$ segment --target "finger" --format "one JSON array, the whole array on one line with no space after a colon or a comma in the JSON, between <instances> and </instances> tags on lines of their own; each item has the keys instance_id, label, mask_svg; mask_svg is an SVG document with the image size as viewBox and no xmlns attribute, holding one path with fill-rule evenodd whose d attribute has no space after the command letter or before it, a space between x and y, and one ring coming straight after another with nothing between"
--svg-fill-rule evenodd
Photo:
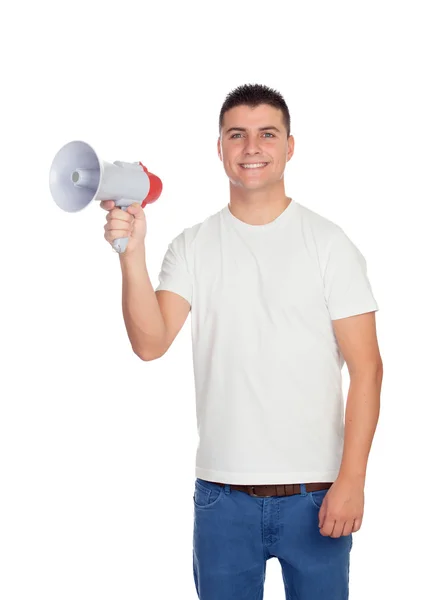
<instances>
[{"instance_id":1,"label":"finger","mask_svg":"<svg viewBox=\"0 0 442 600\"><path fill-rule=\"evenodd\" d=\"M346 536L351 535L354 522L354 521L355 520L351 519L347 521L346 521L342 532L342 536Z\"/></svg>"},{"instance_id":2,"label":"finger","mask_svg":"<svg viewBox=\"0 0 442 600\"><path fill-rule=\"evenodd\" d=\"M106 220L109 222L115 221L121 225L122 222L127 223L133 223L135 217L129 214L128 214L120 209L116 208L118 209L114 209L106 215Z\"/></svg>"},{"instance_id":3,"label":"finger","mask_svg":"<svg viewBox=\"0 0 442 600\"><path fill-rule=\"evenodd\" d=\"M135 218L140 215L143 210L140 203L136 202L132 204L127 208L127 211L129 214L134 216Z\"/></svg>"},{"instance_id":4,"label":"finger","mask_svg":"<svg viewBox=\"0 0 442 600\"><path fill-rule=\"evenodd\" d=\"M353 528L352 530L353 532L357 532L361 527L362 523L362 518L358 518L354 520Z\"/></svg>"},{"instance_id":5,"label":"finger","mask_svg":"<svg viewBox=\"0 0 442 600\"><path fill-rule=\"evenodd\" d=\"M129 232L122 230L114 230L110 232L105 232L104 237L106 241L111 242L115 240L115 239L124 238L130 237L130 232Z\"/></svg>"},{"instance_id":6,"label":"finger","mask_svg":"<svg viewBox=\"0 0 442 600\"><path fill-rule=\"evenodd\" d=\"M324 523L322 528L320 530L321 535L326 536L330 536L333 532L335 524L335 521L329 518L327 518Z\"/></svg>"},{"instance_id":7,"label":"finger","mask_svg":"<svg viewBox=\"0 0 442 600\"><path fill-rule=\"evenodd\" d=\"M131 223L129 226L125 223L120 222L122 221L116 222L110 222L103 226L106 233L113 232L124 232L125 236L127 236L133 231L133 227Z\"/></svg>"},{"instance_id":8,"label":"finger","mask_svg":"<svg viewBox=\"0 0 442 600\"><path fill-rule=\"evenodd\" d=\"M117 218L123 220L133 220L133 217L121 208L120 207L116 207L109 213L115 218Z\"/></svg>"},{"instance_id":9,"label":"finger","mask_svg":"<svg viewBox=\"0 0 442 600\"><path fill-rule=\"evenodd\" d=\"M331 535L332 538L338 538L342 536L343 531L345 523L341 520L337 520L336 522L335 520L335 525L333 531Z\"/></svg>"},{"instance_id":10,"label":"finger","mask_svg":"<svg viewBox=\"0 0 442 600\"><path fill-rule=\"evenodd\" d=\"M323 503L319 512L318 519L319 517L319 524L318 522L319 528L322 528L324 524L324 522L326 518L326 512L324 503Z\"/></svg>"},{"instance_id":11,"label":"finger","mask_svg":"<svg viewBox=\"0 0 442 600\"><path fill-rule=\"evenodd\" d=\"M100 202L100 207L104 209L105 210L111 210L114 208L115 204L116 203L112 200L106 200Z\"/></svg>"}]
</instances>

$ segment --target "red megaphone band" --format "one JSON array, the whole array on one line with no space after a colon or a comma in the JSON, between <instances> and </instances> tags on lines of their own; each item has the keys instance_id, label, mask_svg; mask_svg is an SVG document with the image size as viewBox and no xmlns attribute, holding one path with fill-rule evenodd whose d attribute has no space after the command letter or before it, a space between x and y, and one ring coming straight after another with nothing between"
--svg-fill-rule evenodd
<instances>
[{"instance_id":1,"label":"red megaphone band","mask_svg":"<svg viewBox=\"0 0 442 600\"><path fill-rule=\"evenodd\" d=\"M153 174L148 172L147 168L140 162L139 163L148 177L149 177L150 185L149 193L148 194L141 204L141 207L144 208L148 204L152 203L158 199L161 194L162 190L162 182L159 177Z\"/></svg>"}]
</instances>

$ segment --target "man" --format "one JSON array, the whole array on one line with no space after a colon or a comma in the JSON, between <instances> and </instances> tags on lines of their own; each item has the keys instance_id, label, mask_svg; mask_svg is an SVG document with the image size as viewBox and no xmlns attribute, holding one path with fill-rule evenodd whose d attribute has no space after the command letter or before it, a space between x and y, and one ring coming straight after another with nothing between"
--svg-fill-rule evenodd
<instances>
[{"instance_id":1,"label":"man","mask_svg":"<svg viewBox=\"0 0 442 600\"><path fill-rule=\"evenodd\" d=\"M198 597L203 600L254 600L262 598L267 559L278 557L288 600L347 600L352 534L361 528L364 504L364 486L368 457L379 414L380 394L383 370L376 336L375 313L378 308L368 280L365 259L341 228L285 194L283 171L295 152L288 108L281 94L262 85L244 85L227 95L219 116L218 154L230 182L230 203L221 210L182 232L170 243L162 265L158 286L154 292L145 266L145 220L143 210L136 204L126 212L113 208L113 202L101 203L108 212L104 238L109 242L130 235L127 251L120 256L123 279L123 315L134 352L144 360L153 360L165 354L192 309L192 331L199 444L197 453L194 501L194 576ZM344 417L341 372L345 360L350 374L350 385Z\"/></svg>"}]
</instances>

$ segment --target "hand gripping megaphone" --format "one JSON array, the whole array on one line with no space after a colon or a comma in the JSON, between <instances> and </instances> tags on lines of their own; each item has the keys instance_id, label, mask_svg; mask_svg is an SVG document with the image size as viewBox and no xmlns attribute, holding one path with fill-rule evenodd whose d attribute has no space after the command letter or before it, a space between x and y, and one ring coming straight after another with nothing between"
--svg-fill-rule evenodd
<instances>
[{"instance_id":1,"label":"hand gripping megaphone","mask_svg":"<svg viewBox=\"0 0 442 600\"><path fill-rule=\"evenodd\" d=\"M115 206L125 210L135 202L139 202L143 208L158 199L162 190L162 182L157 176L149 172L141 162L130 163L119 161L111 163L100 160L92 147L83 141L72 141L63 146L56 154L50 169L49 185L52 196L56 204L62 209L68 212L77 212L81 210L94 200L115 200ZM119 253L124 253L128 243L128 238L120 238L113 241L112 246Z\"/></svg>"}]
</instances>

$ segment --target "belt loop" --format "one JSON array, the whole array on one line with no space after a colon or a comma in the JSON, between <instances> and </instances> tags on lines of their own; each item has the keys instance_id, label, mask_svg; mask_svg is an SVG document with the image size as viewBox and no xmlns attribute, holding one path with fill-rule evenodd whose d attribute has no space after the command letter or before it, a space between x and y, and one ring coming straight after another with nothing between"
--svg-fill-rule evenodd
<instances>
[{"instance_id":1,"label":"belt loop","mask_svg":"<svg viewBox=\"0 0 442 600\"><path fill-rule=\"evenodd\" d=\"M224 489L226 494L230 494L231 491L230 484L224 484Z\"/></svg>"},{"instance_id":2,"label":"belt loop","mask_svg":"<svg viewBox=\"0 0 442 600\"><path fill-rule=\"evenodd\" d=\"M302 483L300 484L301 494L302 496L306 496L307 494L306 487L304 483Z\"/></svg>"}]
</instances>

